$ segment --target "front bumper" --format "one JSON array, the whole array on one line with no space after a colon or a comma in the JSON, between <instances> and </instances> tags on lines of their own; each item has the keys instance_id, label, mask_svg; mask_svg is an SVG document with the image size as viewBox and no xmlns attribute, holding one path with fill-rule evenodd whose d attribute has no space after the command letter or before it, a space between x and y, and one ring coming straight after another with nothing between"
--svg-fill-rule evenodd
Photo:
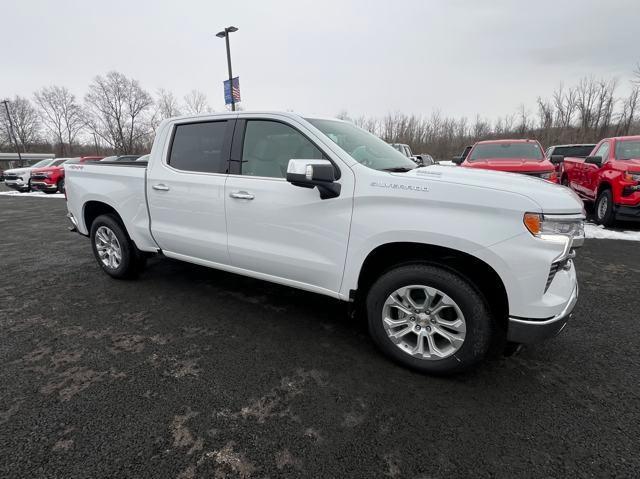
<instances>
[{"instance_id":1,"label":"front bumper","mask_svg":"<svg viewBox=\"0 0 640 479\"><path fill-rule=\"evenodd\" d=\"M57 184L49 184L45 182L40 182L31 180L31 185L32 189L34 189L42 191L55 191L58 189Z\"/></svg>"},{"instance_id":2,"label":"front bumper","mask_svg":"<svg viewBox=\"0 0 640 479\"><path fill-rule=\"evenodd\" d=\"M616 207L616 219L627 221L640 221L640 205L636 206L631 206L621 205Z\"/></svg>"},{"instance_id":3,"label":"front bumper","mask_svg":"<svg viewBox=\"0 0 640 479\"><path fill-rule=\"evenodd\" d=\"M20 179L16 180L5 180L5 186L17 190L25 190L29 188L29 184L24 182Z\"/></svg>"},{"instance_id":4,"label":"front bumper","mask_svg":"<svg viewBox=\"0 0 640 479\"><path fill-rule=\"evenodd\" d=\"M544 341L557 335L563 330L571 316L578 298L579 290L577 282L575 287L564 309L558 314L551 318L541 320L516 317L510 317L509 320L507 337L508 341L523 344L532 344Z\"/></svg>"}]
</instances>

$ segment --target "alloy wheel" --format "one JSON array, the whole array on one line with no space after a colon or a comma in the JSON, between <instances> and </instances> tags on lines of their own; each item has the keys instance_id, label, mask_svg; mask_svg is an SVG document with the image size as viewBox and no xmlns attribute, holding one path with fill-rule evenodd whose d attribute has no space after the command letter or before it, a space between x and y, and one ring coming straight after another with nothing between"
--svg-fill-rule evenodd
<instances>
[{"instance_id":1,"label":"alloy wheel","mask_svg":"<svg viewBox=\"0 0 640 479\"><path fill-rule=\"evenodd\" d=\"M122 259L122 252L120 244L114 232L106 226L101 226L96 230L95 237L95 245L101 262L107 267L115 270L120 266Z\"/></svg>"},{"instance_id":2,"label":"alloy wheel","mask_svg":"<svg viewBox=\"0 0 640 479\"><path fill-rule=\"evenodd\" d=\"M460 308L455 301L441 290L424 285L411 285L395 290L386 300L382 309L382 319L385 331L392 342L404 352L419 359L432 360L439 360L455 354L463 345L466 334L466 324L464 316Z\"/></svg>"}]
</instances>

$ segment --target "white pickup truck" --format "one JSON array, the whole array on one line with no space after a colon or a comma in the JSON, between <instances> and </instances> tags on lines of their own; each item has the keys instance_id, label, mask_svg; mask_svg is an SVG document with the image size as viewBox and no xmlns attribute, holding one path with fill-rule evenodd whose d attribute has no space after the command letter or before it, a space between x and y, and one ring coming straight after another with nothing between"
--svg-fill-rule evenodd
<instances>
[{"instance_id":1,"label":"white pickup truck","mask_svg":"<svg viewBox=\"0 0 640 479\"><path fill-rule=\"evenodd\" d=\"M295 287L355 303L365 312L373 341L391 358L411 368L438 374L454 373L478 363L497 345L530 344L556 335L565 326L578 297L578 287L572 258L584 239L582 203L569 189L530 177L507 173L434 166L420 167L375 136L347 122L331 119L308 118L286 113L241 112L169 119L159 126L148 163L66 165L68 215L76 231L89 237L98 263L106 273L116 278L135 277L147 255L152 253Z\"/></svg>"}]
</instances>

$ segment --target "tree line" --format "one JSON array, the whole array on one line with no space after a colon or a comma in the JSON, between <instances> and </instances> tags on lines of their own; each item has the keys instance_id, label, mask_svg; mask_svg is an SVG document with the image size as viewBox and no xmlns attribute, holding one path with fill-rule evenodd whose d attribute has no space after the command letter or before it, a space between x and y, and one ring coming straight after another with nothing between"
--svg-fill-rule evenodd
<instances>
[{"instance_id":1,"label":"tree line","mask_svg":"<svg viewBox=\"0 0 640 479\"><path fill-rule=\"evenodd\" d=\"M533 112L522 104L515 112L492 121L477 114L474 119L448 117L437 111L428 116L410 115L398 112L388 114L381 118L362 117L351 118L346 111L340 112L337 117L348 120L380 137L390 143L404 143L410 145L414 152L431 154L435 159L448 159L452 156L460 154L465 147L481 140L513 138L524 138L537 139L545 147L558 144L585 143L595 143L604 137L640 134L640 63L633 73L628 94L618 96L619 82L615 79L608 80L585 77L573 86L560 85L548 98L538 97Z\"/></svg>"},{"instance_id":2,"label":"tree line","mask_svg":"<svg viewBox=\"0 0 640 479\"><path fill-rule=\"evenodd\" d=\"M103 76L96 76L82 99L78 98L65 86L49 86L36 91L31 99L17 95L9 100L8 106L13 126L12 130L4 106L0 112L0 151L15 151L15 142L24 152L53 152L60 157L85 154L131 154L149 152L156 128L163 119L182 114L199 114L213 111L205 94L194 89L180 100L171 92L160 88L154 96L140 86L137 80L129 78L120 72L112 71Z\"/></svg>"},{"instance_id":3,"label":"tree line","mask_svg":"<svg viewBox=\"0 0 640 479\"><path fill-rule=\"evenodd\" d=\"M213 111L204 93L194 89L181 100L171 92L160 88L153 96L136 81L116 71L95 77L83 98L79 99L64 86L45 87L34 93L33 98L14 96L8 103L15 137L11 139L8 119L4 109L0 110L0 151L15 151L14 140L24 151L53 152L62 157L83 154L123 154L144 153L150 150L156 128L163 119L182 114L199 114ZM561 84L548 98L538 97L533 112L522 104L514 113L492 120L476 115L474 119L445 116L439 110L427 116L390 113L381 118L366 117L350 118L345 110L336 116L346 119L392 143L407 143L418 153L428 153L438 159L447 159L475 141L513 137L538 139L545 146L568 143L594 143L603 137L640 134L640 63L632 76L629 93L619 96L619 80L588 77L569 87Z\"/></svg>"}]
</instances>

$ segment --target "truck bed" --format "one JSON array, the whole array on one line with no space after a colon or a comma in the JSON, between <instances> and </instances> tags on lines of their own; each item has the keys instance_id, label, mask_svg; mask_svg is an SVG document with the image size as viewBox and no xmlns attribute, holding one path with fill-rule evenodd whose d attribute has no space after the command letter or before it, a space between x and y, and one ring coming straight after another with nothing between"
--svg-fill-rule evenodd
<instances>
[{"instance_id":1,"label":"truck bed","mask_svg":"<svg viewBox=\"0 0 640 479\"><path fill-rule=\"evenodd\" d=\"M89 231L85 223L85 219L88 213L87 208L91 209L91 203L107 205L119 213L120 217L132 239L140 249L147 250L158 249L151 236L149 226L149 218L146 200L146 184L147 164L143 162L95 162L91 163L65 165L65 183L68 207L69 211L76 221L78 230L81 234L88 235Z\"/></svg>"}]
</instances>

